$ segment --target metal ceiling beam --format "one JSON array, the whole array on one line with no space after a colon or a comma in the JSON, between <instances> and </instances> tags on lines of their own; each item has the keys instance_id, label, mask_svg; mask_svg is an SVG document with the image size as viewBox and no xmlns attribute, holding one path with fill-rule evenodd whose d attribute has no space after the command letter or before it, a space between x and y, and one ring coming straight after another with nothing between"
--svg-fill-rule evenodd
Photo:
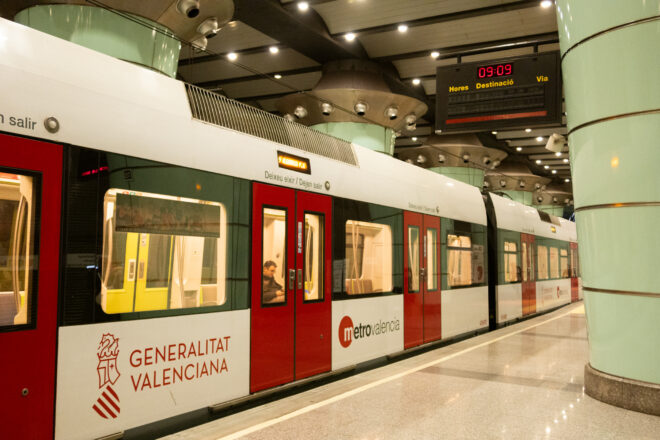
<instances>
[{"instance_id":1,"label":"metal ceiling beam","mask_svg":"<svg viewBox=\"0 0 660 440\"><path fill-rule=\"evenodd\" d=\"M443 59L468 56L519 48L530 47L538 45L551 44L558 43L558 32L547 33L490 41L450 47L433 49L440 53L439 59ZM372 58L372 60L382 62L389 62L430 56L431 50L424 50Z\"/></svg>"},{"instance_id":2,"label":"metal ceiling beam","mask_svg":"<svg viewBox=\"0 0 660 440\"><path fill-rule=\"evenodd\" d=\"M539 0L522 0L509 3L467 10L406 21L404 22L409 28L421 26L425 26L447 22L472 18L488 15L535 7L539 7ZM359 29L352 30L353 33L363 35L396 31L399 23L382 25ZM334 37L342 36L344 33L334 33Z\"/></svg>"},{"instance_id":3,"label":"metal ceiling beam","mask_svg":"<svg viewBox=\"0 0 660 440\"><path fill-rule=\"evenodd\" d=\"M272 79L271 75L266 73L262 75L256 75L244 76L220 80L202 82L194 84L200 87L211 89L222 87L223 85L237 83L266 79ZM282 75L283 79L296 75L311 73L316 73L321 71L320 66L313 66L304 68L294 69L286 71L277 71L278 74Z\"/></svg>"}]
</instances>

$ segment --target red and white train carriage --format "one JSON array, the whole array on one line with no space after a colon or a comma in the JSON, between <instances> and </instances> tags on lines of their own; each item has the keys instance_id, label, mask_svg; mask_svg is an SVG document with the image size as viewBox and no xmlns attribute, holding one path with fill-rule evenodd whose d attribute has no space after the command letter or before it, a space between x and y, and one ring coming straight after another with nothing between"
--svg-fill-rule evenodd
<instances>
[{"instance_id":1,"label":"red and white train carriage","mask_svg":"<svg viewBox=\"0 0 660 440\"><path fill-rule=\"evenodd\" d=\"M574 249L575 224L549 217L552 226L535 210L492 196L491 228L479 189L327 136L152 72L0 19L0 195L0 338L3 435L9 438L96 438L122 432L129 438L147 425L175 416L198 416L204 408L420 346L474 333L577 299L563 293L578 264L569 260L565 275L562 249ZM532 277L511 277L512 266L533 272L529 259L538 252L538 246L527 247L532 234L548 241L548 282L537 277L533 296L527 284ZM515 221L522 212L539 217L532 229ZM558 300L544 294L559 284ZM554 278L553 247L557 252L558 278ZM502 250L494 235L509 243Z\"/></svg>"}]
</instances>

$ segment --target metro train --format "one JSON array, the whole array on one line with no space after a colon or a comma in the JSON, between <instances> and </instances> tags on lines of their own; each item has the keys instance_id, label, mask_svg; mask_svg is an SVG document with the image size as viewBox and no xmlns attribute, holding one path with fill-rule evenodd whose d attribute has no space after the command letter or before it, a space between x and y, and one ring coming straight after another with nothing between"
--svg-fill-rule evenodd
<instances>
[{"instance_id":1,"label":"metro train","mask_svg":"<svg viewBox=\"0 0 660 440\"><path fill-rule=\"evenodd\" d=\"M329 136L209 92L5 20L0 20L0 281L0 381L2 438L127 438L163 420L188 415L307 378L325 377L363 363L483 332L581 299L575 224L496 195L483 196L477 188Z\"/></svg>"}]
</instances>

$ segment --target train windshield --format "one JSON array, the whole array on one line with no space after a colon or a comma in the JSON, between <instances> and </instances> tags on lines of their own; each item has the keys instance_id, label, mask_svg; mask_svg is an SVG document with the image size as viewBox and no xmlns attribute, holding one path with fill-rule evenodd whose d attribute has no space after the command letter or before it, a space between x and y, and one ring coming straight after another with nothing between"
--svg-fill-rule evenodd
<instances>
[{"instance_id":1,"label":"train windshield","mask_svg":"<svg viewBox=\"0 0 660 440\"><path fill-rule=\"evenodd\" d=\"M105 313L120 313L213 306L225 304L226 213L223 205L219 203L157 194L111 189L106 194L104 201L104 243L102 277L102 289L99 300Z\"/></svg>"}]
</instances>

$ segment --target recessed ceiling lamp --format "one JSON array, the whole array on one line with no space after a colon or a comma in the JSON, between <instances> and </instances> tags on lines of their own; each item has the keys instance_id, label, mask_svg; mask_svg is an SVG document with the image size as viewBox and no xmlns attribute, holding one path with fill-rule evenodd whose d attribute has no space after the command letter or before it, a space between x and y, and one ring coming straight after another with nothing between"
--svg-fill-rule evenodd
<instances>
[{"instance_id":1,"label":"recessed ceiling lamp","mask_svg":"<svg viewBox=\"0 0 660 440\"><path fill-rule=\"evenodd\" d=\"M279 48L276 46L273 46L269 47L269 52L272 54L277 54L279 52Z\"/></svg>"},{"instance_id":2,"label":"recessed ceiling lamp","mask_svg":"<svg viewBox=\"0 0 660 440\"><path fill-rule=\"evenodd\" d=\"M441 54L437 51L432 51L430 55L433 59L437 59L440 55Z\"/></svg>"},{"instance_id":3,"label":"recessed ceiling lamp","mask_svg":"<svg viewBox=\"0 0 660 440\"><path fill-rule=\"evenodd\" d=\"M519 152L523 150L523 148L521 147L516 147L516 151L518 151Z\"/></svg>"},{"instance_id":4,"label":"recessed ceiling lamp","mask_svg":"<svg viewBox=\"0 0 660 440\"><path fill-rule=\"evenodd\" d=\"M414 85L418 85L422 82L421 81L419 78L415 78L412 80L412 84Z\"/></svg>"},{"instance_id":5,"label":"recessed ceiling lamp","mask_svg":"<svg viewBox=\"0 0 660 440\"><path fill-rule=\"evenodd\" d=\"M562 155L562 153L560 152L556 152L555 155L557 157L561 157Z\"/></svg>"},{"instance_id":6,"label":"recessed ceiling lamp","mask_svg":"<svg viewBox=\"0 0 660 440\"><path fill-rule=\"evenodd\" d=\"M304 12L308 10L309 8L309 3L304 1L297 3L298 10Z\"/></svg>"},{"instance_id":7,"label":"recessed ceiling lamp","mask_svg":"<svg viewBox=\"0 0 660 440\"><path fill-rule=\"evenodd\" d=\"M541 142L545 139L541 136L537 136L539 137L536 137L536 141L539 142Z\"/></svg>"},{"instance_id":8,"label":"recessed ceiling lamp","mask_svg":"<svg viewBox=\"0 0 660 440\"><path fill-rule=\"evenodd\" d=\"M543 162L539 159L538 159L534 162L537 164L541 164Z\"/></svg>"},{"instance_id":9,"label":"recessed ceiling lamp","mask_svg":"<svg viewBox=\"0 0 660 440\"><path fill-rule=\"evenodd\" d=\"M414 142L415 142L419 139L418 138L414 136L410 139Z\"/></svg>"},{"instance_id":10,"label":"recessed ceiling lamp","mask_svg":"<svg viewBox=\"0 0 660 440\"><path fill-rule=\"evenodd\" d=\"M549 165L544 165L544 169L549 169Z\"/></svg>"},{"instance_id":11,"label":"recessed ceiling lamp","mask_svg":"<svg viewBox=\"0 0 660 440\"><path fill-rule=\"evenodd\" d=\"M354 33L350 32L344 35L345 40L351 42L355 40L356 36Z\"/></svg>"},{"instance_id":12,"label":"recessed ceiling lamp","mask_svg":"<svg viewBox=\"0 0 660 440\"><path fill-rule=\"evenodd\" d=\"M568 163L569 161L569 159L568 158L564 158L563 161L564 163Z\"/></svg>"},{"instance_id":13,"label":"recessed ceiling lamp","mask_svg":"<svg viewBox=\"0 0 660 440\"><path fill-rule=\"evenodd\" d=\"M563 180L565 181L564 182L568 183L571 181L569 180L571 179L567 178Z\"/></svg>"},{"instance_id":14,"label":"recessed ceiling lamp","mask_svg":"<svg viewBox=\"0 0 660 440\"><path fill-rule=\"evenodd\" d=\"M552 173L553 174L557 174L557 170L554 170L553 168Z\"/></svg>"},{"instance_id":15,"label":"recessed ceiling lamp","mask_svg":"<svg viewBox=\"0 0 660 440\"><path fill-rule=\"evenodd\" d=\"M532 131L531 128L526 128L525 131L526 132L528 133Z\"/></svg>"},{"instance_id":16,"label":"recessed ceiling lamp","mask_svg":"<svg viewBox=\"0 0 660 440\"><path fill-rule=\"evenodd\" d=\"M499 133L497 131L493 131L491 132L493 135L497 135Z\"/></svg>"},{"instance_id":17,"label":"recessed ceiling lamp","mask_svg":"<svg viewBox=\"0 0 660 440\"><path fill-rule=\"evenodd\" d=\"M405 24L399 24L397 28L397 29L400 33L404 33L407 32L408 28L409 27Z\"/></svg>"},{"instance_id":18,"label":"recessed ceiling lamp","mask_svg":"<svg viewBox=\"0 0 660 440\"><path fill-rule=\"evenodd\" d=\"M551 7L553 2L550 0L542 0L540 4L542 8L547 8Z\"/></svg>"},{"instance_id":19,"label":"recessed ceiling lamp","mask_svg":"<svg viewBox=\"0 0 660 440\"><path fill-rule=\"evenodd\" d=\"M274 77L276 79L281 79L282 77L283 76L279 74L275 74Z\"/></svg>"},{"instance_id":20,"label":"recessed ceiling lamp","mask_svg":"<svg viewBox=\"0 0 660 440\"><path fill-rule=\"evenodd\" d=\"M235 52L231 52L227 54L227 58L231 61L233 61L237 60L238 56Z\"/></svg>"}]
</instances>

